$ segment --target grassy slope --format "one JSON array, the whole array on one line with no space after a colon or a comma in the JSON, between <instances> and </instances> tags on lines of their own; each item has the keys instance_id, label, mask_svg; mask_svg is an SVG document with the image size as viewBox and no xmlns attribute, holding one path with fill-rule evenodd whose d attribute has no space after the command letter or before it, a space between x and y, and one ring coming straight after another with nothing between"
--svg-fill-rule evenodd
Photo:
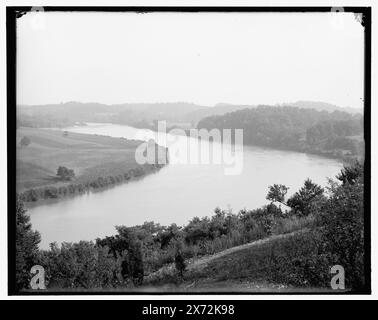
<instances>
[{"instance_id":1,"label":"grassy slope","mask_svg":"<svg viewBox=\"0 0 378 320\"><path fill-rule=\"evenodd\" d=\"M59 166L65 166L74 170L76 176L75 182L83 182L102 176L121 174L132 168L136 168L138 165L135 160L135 149L141 142L117 138L113 138L104 136L73 133L63 136L62 131L58 131L29 128L19 128L17 132L17 188L19 192L29 188L52 185L56 186L66 183L59 181L56 177L56 171ZM31 144L26 147L20 147L19 142L24 135L31 139Z\"/></svg>"},{"instance_id":2,"label":"grassy slope","mask_svg":"<svg viewBox=\"0 0 378 320\"><path fill-rule=\"evenodd\" d=\"M280 247L289 241L305 241L304 237L307 233L309 229L305 228L301 230L285 234L274 235L274 236L231 248L212 255L193 260L188 263L184 278L179 284L175 283L175 268L173 264L165 267L147 277L144 286L137 289L141 291L196 292L313 292L332 292L331 288L298 287L290 286L270 281L269 268L276 262L272 261L272 252L280 251Z\"/></svg>"}]
</instances>

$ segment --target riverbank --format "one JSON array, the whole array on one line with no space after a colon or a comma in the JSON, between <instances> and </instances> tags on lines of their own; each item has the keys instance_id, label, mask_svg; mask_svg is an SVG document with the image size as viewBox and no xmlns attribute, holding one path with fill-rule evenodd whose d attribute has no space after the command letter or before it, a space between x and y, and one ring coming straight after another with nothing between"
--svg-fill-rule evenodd
<instances>
[{"instance_id":1,"label":"riverbank","mask_svg":"<svg viewBox=\"0 0 378 320\"><path fill-rule=\"evenodd\" d=\"M25 202L35 202L48 199L56 199L93 190L98 190L137 178L157 171L164 166L160 164L151 164L139 165L135 159L135 150L143 141L129 140L122 138L114 138L106 136L76 133L63 131L32 128L18 128L17 133L17 191ZM56 175L59 167L65 167L73 171L74 177L67 178ZM20 142L23 137L28 137L30 144L21 146ZM156 145L157 149L161 147Z\"/></svg>"},{"instance_id":2,"label":"riverbank","mask_svg":"<svg viewBox=\"0 0 378 320\"><path fill-rule=\"evenodd\" d=\"M310 145L306 143L304 139L296 143L288 146L284 146L270 143L251 143L244 141L244 147L259 147L273 150L288 151L320 156L325 158L338 160L345 164L352 164L358 161L364 161L363 147L358 154L353 154L350 150L341 148L326 148L324 142L317 145ZM199 130L198 128L192 127L187 123L174 123L166 122L166 130L162 133L168 133L172 130L175 130L174 134L182 136L191 137L191 130ZM159 133L159 129L157 123L143 123L132 124L133 127L140 129L151 130ZM364 139L362 135L348 137L348 139L360 144L364 144ZM195 139L197 136L193 136Z\"/></svg>"}]
</instances>

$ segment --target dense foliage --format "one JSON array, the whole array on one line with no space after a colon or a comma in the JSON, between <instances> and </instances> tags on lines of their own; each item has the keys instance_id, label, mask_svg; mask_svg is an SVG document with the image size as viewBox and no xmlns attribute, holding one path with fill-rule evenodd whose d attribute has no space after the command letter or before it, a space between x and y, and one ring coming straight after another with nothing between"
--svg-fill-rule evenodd
<instances>
[{"instance_id":1,"label":"dense foliage","mask_svg":"<svg viewBox=\"0 0 378 320\"><path fill-rule=\"evenodd\" d=\"M74 170L73 169L69 169L63 166L59 166L59 168L57 170L57 176L63 180L70 180L74 178L75 176Z\"/></svg>"},{"instance_id":2,"label":"dense foliage","mask_svg":"<svg viewBox=\"0 0 378 320\"><path fill-rule=\"evenodd\" d=\"M30 273L30 268L37 263L38 249L38 245L40 242L40 235L37 231L33 231L30 221L30 217L26 213L23 203L19 198L17 198L16 205L16 265L16 288L19 289L27 287L31 278Z\"/></svg>"},{"instance_id":3,"label":"dense foliage","mask_svg":"<svg viewBox=\"0 0 378 320\"><path fill-rule=\"evenodd\" d=\"M352 115L345 112L335 111L331 113L324 111L317 111L314 109L301 109L293 107L282 107L260 106L253 109L244 109L222 115L209 117L202 119L196 127L210 130L214 128L223 129L243 129L243 139L245 144L271 147L275 148L317 153L345 158L353 156L362 156L364 148L363 141L363 117L359 114Z\"/></svg>"},{"instance_id":4,"label":"dense foliage","mask_svg":"<svg viewBox=\"0 0 378 320\"><path fill-rule=\"evenodd\" d=\"M332 181L329 190L329 198L321 200L318 207L314 211L316 215L315 225L309 233L299 235L278 243L272 249L271 255L276 263L270 265L267 271L267 275L272 281L300 286L318 286L329 287L332 275L330 271L331 266L340 265L345 269L345 282L346 288L356 290L363 289L365 285L364 264L364 193L363 170L362 165L358 164L353 167L348 167L341 170L344 174L337 176L340 181L346 176L354 177L350 180L344 180L341 185Z\"/></svg>"}]
</instances>

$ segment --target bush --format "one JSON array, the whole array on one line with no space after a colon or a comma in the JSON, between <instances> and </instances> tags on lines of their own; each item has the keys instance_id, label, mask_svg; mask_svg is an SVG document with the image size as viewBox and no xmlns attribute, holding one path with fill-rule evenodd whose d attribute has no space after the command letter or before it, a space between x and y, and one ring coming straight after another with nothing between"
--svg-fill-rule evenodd
<instances>
[{"instance_id":1,"label":"bush","mask_svg":"<svg viewBox=\"0 0 378 320\"><path fill-rule=\"evenodd\" d=\"M321 238L317 231L313 231L308 233L295 235L287 239L274 242L270 249L270 262L268 270L268 276L271 281L278 283L292 285L301 287L306 286L325 287L329 287L331 278L330 269L332 262L329 254L322 252L320 248Z\"/></svg>"},{"instance_id":2,"label":"bush","mask_svg":"<svg viewBox=\"0 0 378 320\"><path fill-rule=\"evenodd\" d=\"M16 290L26 289L29 285L30 279L30 268L38 263L38 245L40 242L40 235L37 231L33 231L30 221L30 217L26 213L22 200L17 195L16 206Z\"/></svg>"},{"instance_id":3,"label":"bush","mask_svg":"<svg viewBox=\"0 0 378 320\"><path fill-rule=\"evenodd\" d=\"M42 251L40 257L40 263L45 267L46 273L46 280L50 283L49 287L78 288L98 288L111 287L116 285L120 282L121 266L120 259L115 259L109 252L109 248L96 246L93 242L81 241L78 243L63 243L60 248L55 244L51 244L50 251Z\"/></svg>"},{"instance_id":4,"label":"bush","mask_svg":"<svg viewBox=\"0 0 378 320\"><path fill-rule=\"evenodd\" d=\"M297 215L305 216L315 211L319 204L325 200L324 193L324 189L315 183L308 179L304 182L304 186L297 192L287 201L287 205L292 208Z\"/></svg>"},{"instance_id":5,"label":"bush","mask_svg":"<svg viewBox=\"0 0 378 320\"><path fill-rule=\"evenodd\" d=\"M340 186L332 188L330 197L323 209L318 221L322 231L323 250L330 253L334 259L334 265L338 264L344 267L346 279L346 285L357 290L365 286L364 271L364 194L363 167L358 164L351 168L345 168L343 171L344 175L338 177L344 183Z\"/></svg>"},{"instance_id":6,"label":"bush","mask_svg":"<svg viewBox=\"0 0 378 320\"><path fill-rule=\"evenodd\" d=\"M74 178L75 176L74 171L63 166L59 166L59 168L57 170L57 176L59 177L63 180L70 180Z\"/></svg>"},{"instance_id":7,"label":"bush","mask_svg":"<svg viewBox=\"0 0 378 320\"><path fill-rule=\"evenodd\" d=\"M186 264L183 256L180 250L178 250L175 256L175 266L177 271L178 271L180 278L183 278L183 274L186 269Z\"/></svg>"},{"instance_id":8,"label":"bush","mask_svg":"<svg viewBox=\"0 0 378 320\"><path fill-rule=\"evenodd\" d=\"M291 215L285 218L281 218L276 221L275 221L274 225L272 229L272 234L276 234L274 235L289 233L306 228L312 227L315 221L315 219L314 215L310 214L310 215L304 217L300 217L293 215Z\"/></svg>"},{"instance_id":9,"label":"bush","mask_svg":"<svg viewBox=\"0 0 378 320\"><path fill-rule=\"evenodd\" d=\"M141 242L137 238L135 232L129 228L125 227L116 227L118 234L117 236L107 237L104 239L97 239L96 241L99 246L108 246L114 257L120 257L121 261L121 275L124 280L131 279L135 285L141 285L143 281L144 273L144 266L142 246Z\"/></svg>"}]
</instances>

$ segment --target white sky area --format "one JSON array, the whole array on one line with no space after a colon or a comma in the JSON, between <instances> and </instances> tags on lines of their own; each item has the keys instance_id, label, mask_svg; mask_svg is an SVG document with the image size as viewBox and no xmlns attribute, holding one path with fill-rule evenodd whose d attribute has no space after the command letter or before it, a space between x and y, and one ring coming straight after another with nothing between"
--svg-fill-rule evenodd
<instances>
[{"instance_id":1,"label":"white sky area","mask_svg":"<svg viewBox=\"0 0 378 320\"><path fill-rule=\"evenodd\" d=\"M133 13L75 12L55 12L41 13L33 12L17 20L17 104L45 104L72 101L105 103L150 102L191 102L204 105L213 105L217 103L252 104L272 104L302 100L322 101L338 105L363 108L364 52L364 29L351 13L157 13L139 14Z\"/></svg>"}]
</instances>

